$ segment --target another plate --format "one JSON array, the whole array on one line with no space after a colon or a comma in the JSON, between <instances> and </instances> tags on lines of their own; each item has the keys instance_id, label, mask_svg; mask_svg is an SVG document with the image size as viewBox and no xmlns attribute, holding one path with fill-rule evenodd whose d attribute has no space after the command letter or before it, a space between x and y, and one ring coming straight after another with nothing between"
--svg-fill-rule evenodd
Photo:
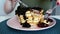
<instances>
[{"instance_id":1,"label":"another plate","mask_svg":"<svg viewBox=\"0 0 60 34\"><path fill-rule=\"evenodd\" d=\"M50 25L50 26L42 28L34 27L33 26L30 28L23 28L20 24L18 20L17 16L14 16L14 17L10 19L7 21L7 25L12 28L18 30L30 31L34 31L47 29L53 27L56 23L56 22L53 18L49 18L53 20L53 21Z\"/></svg>"}]
</instances>

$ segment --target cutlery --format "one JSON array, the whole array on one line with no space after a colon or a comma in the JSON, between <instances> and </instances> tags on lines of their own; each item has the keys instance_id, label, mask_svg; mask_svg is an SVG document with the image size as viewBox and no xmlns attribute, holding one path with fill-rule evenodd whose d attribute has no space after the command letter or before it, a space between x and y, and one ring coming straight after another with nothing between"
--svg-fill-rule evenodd
<instances>
[{"instance_id":1,"label":"cutlery","mask_svg":"<svg viewBox=\"0 0 60 34\"><path fill-rule=\"evenodd\" d=\"M26 7L28 7L28 5L24 3L20 0L16 1L20 4L21 4Z\"/></svg>"}]
</instances>

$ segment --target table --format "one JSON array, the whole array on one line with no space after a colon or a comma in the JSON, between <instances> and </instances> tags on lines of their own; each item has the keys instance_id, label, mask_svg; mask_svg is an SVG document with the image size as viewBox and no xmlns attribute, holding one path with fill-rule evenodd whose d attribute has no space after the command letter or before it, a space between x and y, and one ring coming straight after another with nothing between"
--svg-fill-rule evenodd
<instances>
[{"instance_id":1,"label":"table","mask_svg":"<svg viewBox=\"0 0 60 34\"><path fill-rule=\"evenodd\" d=\"M8 19L7 19L1 22L0 25L0 34L60 34L60 20L55 18L54 18L56 21L57 22L55 26L49 29L38 31L26 31L16 30L11 28L6 25L7 20L10 20Z\"/></svg>"}]
</instances>

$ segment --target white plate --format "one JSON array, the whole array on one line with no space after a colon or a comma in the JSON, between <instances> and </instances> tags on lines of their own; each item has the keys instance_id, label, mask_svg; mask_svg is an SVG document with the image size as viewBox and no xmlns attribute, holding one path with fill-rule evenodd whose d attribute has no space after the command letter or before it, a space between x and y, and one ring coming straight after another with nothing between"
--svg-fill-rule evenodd
<instances>
[{"instance_id":1,"label":"white plate","mask_svg":"<svg viewBox=\"0 0 60 34\"><path fill-rule=\"evenodd\" d=\"M17 16L14 16L14 17L7 21L7 25L12 28L18 30L30 31L34 31L47 29L53 27L56 23L56 22L53 18L49 18L52 19L53 21L50 26L44 28L40 28L36 27L34 29L33 25L32 28L23 28L20 24L18 20Z\"/></svg>"}]
</instances>

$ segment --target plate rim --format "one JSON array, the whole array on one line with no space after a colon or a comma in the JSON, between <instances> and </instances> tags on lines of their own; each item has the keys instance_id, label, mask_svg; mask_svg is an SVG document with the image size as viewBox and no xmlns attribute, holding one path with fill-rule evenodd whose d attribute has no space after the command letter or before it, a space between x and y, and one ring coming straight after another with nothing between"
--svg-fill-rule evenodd
<instances>
[{"instance_id":1,"label":"plate rim","mask_svg":"<svg viewBox=\"0 0 60 34\"><path fill-rule=\"evenodd\" d=\"M10 19L6 22L8 23L6 23L8 27L12 28L16 30L21 30L26 31L36 31L48 29L53 27L54 25L55 27L56 21L56 20L51 17L48 17L54 21L54 24L50 26L44 28L34 29L30 29L30 30L27 28L29 30L23 29L18 29L13 27L7 24L10 23L8 22Z\"/></svg>"}]
</instances>

